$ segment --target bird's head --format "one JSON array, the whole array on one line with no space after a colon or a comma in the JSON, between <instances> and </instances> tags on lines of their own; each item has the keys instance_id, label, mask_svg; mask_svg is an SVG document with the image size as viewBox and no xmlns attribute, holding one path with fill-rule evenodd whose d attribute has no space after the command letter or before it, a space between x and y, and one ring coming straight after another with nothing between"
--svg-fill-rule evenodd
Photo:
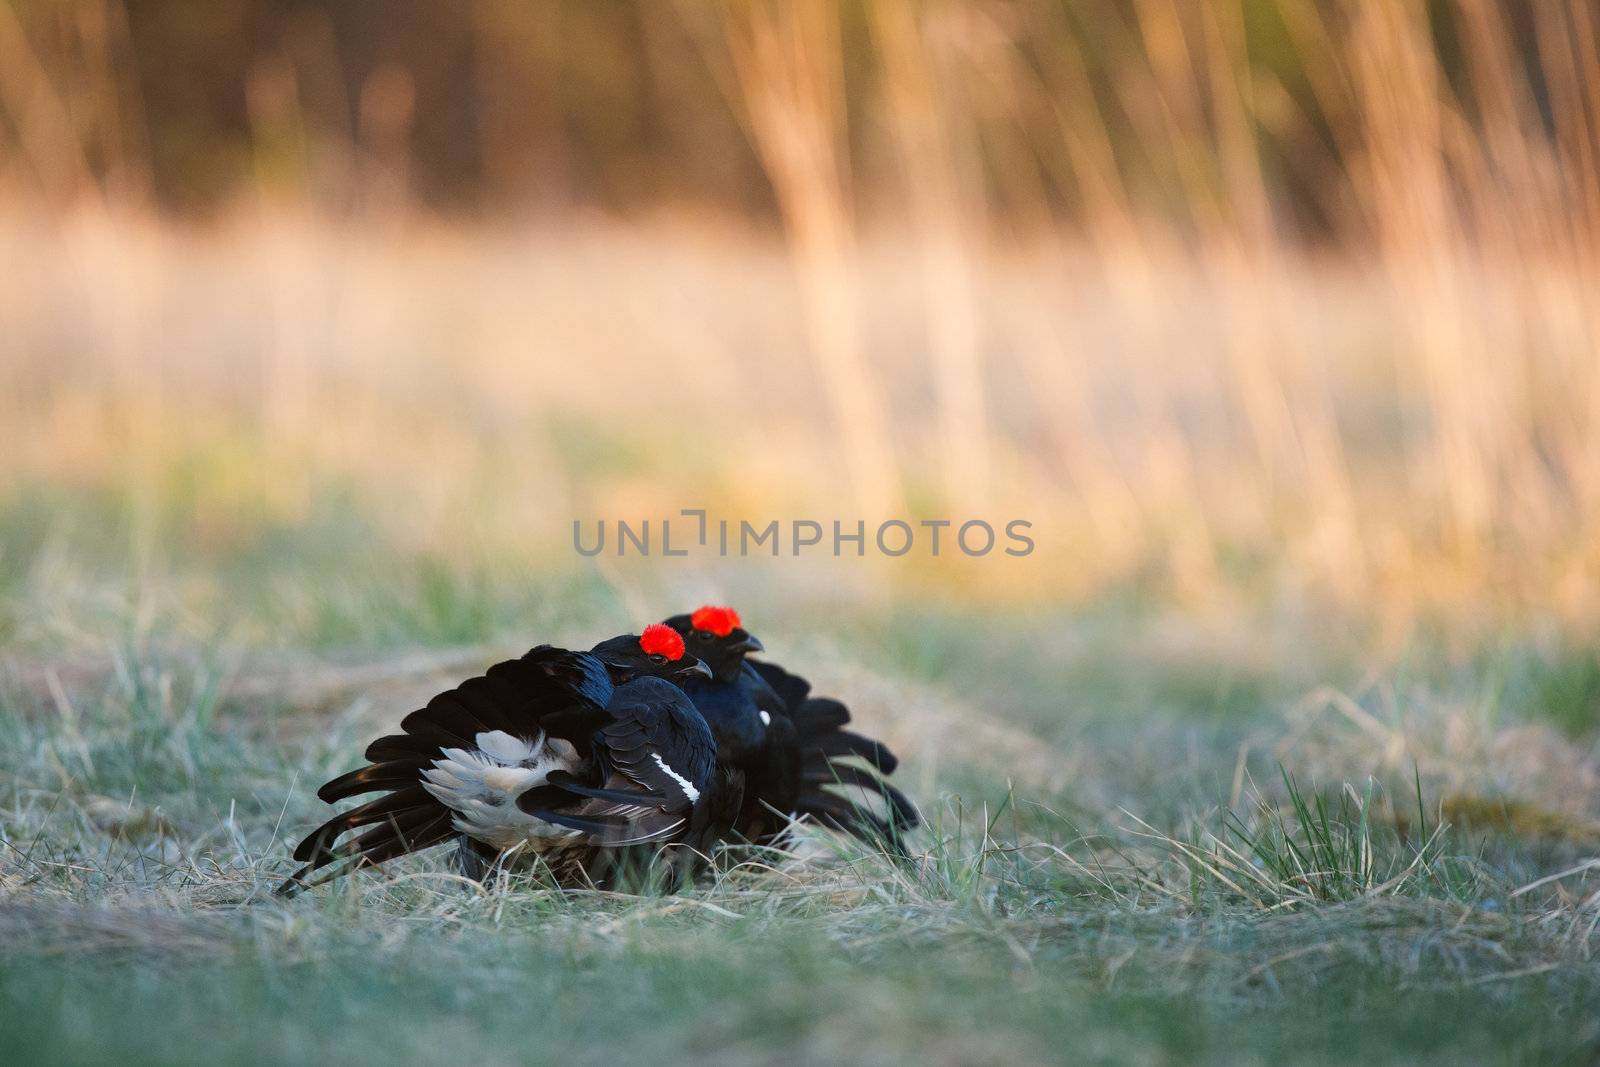
<instances>
[{"instance_id":1,"label":"bird's head","mask_svg":"<svg viewBox=\"0 0 1600 1067\"><path fill-rule=\"evenodd\" d=\"M647 626L640 635L622 635L597 644L591 651L606 667L614 683L619 685L640 677L655 676L678 684L695 676L706 680L712 677L712 670L697 657L687 652L683 637L671 628L658 623Z\"/></svg>"},{"instance_id":2,"label":"bird's head","mask_svg":"<svg viewBox=\"0 0 1600 1067\"><path fill-rule=\"evenodd\" d=\"M730 607L706 605L690 614L676 615L665 620L665 625L682 637L690 653L705 661L718 681L730 684L738 679L746 653L763 651L763 644L743 628L738 613Z\"/></svg>"}]
</instances>

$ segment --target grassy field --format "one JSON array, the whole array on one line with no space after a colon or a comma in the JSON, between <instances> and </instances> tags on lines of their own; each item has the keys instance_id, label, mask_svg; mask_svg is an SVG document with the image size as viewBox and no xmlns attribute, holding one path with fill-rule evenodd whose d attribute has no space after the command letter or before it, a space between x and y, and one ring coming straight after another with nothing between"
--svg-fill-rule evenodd
<instances>
[{"instance_id":1,"label":"grassy field","mask_svg":"<svg viewBox=\"0 0 1600 1067\"><path fill-rule=\"evenodd\" d=\"M45 489L4 507L4 716L0 720L0 1022L10 1055L23 1062L257 1062L458 1058L482 1062L600 1062L631 1055L727 1062L1588 1062L1600 1048L1600 966L1592 958L1600 909L1589 858L1600 845L1593 779L1600 673L1590 652L1506 638L1463 652L1424 637L1381 667L1324 618L1180 616L1133 585L1070 611L1034 606L982 613L936 597L817 603L739 570L697 576L735 600L778 657L799 666L902 752L902 779L929 817L900 862L818 835L795 855L726 856L717 878L677 898L553 893L513 880L488 893L456 880L441 857L409 862L286 902L270 897L290 839L321 817L314 785L350 765L364 739L453 678L539 639L582 641L634 625L640 599L664 612L698 596L685 576L628 589L572 567L453 566L369 536L347 560L336 528L257 529L224 554L124 553L136 520L112 498ZM372 529L347 508L338 523Z\"/></svg>"},{"instance_id":2,"label":"grassy field","mask_svg":"<svg viewBox=\"0 0 1600 1067\"><path fill-rule=\"evenodd\" d=\"M0 1058L21 1063L174 1062L1595 1063L1600 1051L1600 62L1593 3L1365 0L576 4L417 5L418 22L362 5L221 2L205 23L153 4L0 2ZM769 648L891 744L927 822L896 860L814 833L792 854L725 854L715 877L677 897L555 894L515 879L484 892L428 856L281 902L290 841L327 816L314 788L435 691L541 640L579 646L708 601L733 603ZM731 520L1028 519L1039 547L1025 559L576 555L571 522L656 520L699 506Z\"/></svg>"}]
</instances>

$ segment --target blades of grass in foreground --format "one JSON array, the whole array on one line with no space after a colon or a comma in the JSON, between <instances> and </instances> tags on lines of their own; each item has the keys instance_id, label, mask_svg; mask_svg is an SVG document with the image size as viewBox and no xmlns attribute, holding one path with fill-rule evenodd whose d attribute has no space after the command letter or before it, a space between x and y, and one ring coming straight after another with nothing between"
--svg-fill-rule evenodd
<instances>
[{"instance_id":1,"label":"blades of grass in foreground","mask_svg":"<svg viewBox=\"0 0 1600 1067\"><path fill-rule=\"evenodd\" d=\"M1399 826L1374 817L1379 795L1378 783L1370 777L1362 793L1346 782L1330 795L1305 790L1285 768L1279 767L1284 792L1279 802L1257 792L1246 812L1221 811L1215 832L1198 822L1185 834L1162 832L1133 814L1135 836L1156 843L1188 871L1186 898L1193 906L1204 906L1219 891L1223 898L1270 910L1339 903L1380 896L1462 898L1463 887L1454 887L1435 871L1443 845L1444 826L1438 826L1417 845L1410 845Z\"/></svg>"}]
</instances>

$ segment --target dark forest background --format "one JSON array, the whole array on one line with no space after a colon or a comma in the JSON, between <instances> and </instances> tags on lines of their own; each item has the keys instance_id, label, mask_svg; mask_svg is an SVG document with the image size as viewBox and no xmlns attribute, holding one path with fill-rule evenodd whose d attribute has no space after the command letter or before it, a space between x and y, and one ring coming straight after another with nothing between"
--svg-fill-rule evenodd
<instances>
[{"instance_id":1,"label":"dark forest background","mask_svg":"<svg viewBox=\"0 0 1600 1067\"><path fill-rule=\"evenodd\" d=\"M63 100L90 179L150 198L169 211L203 216L249 188L305 196L335 211L363 196L363 158L403 166L406 198L438 213L480 215L593 207L624 214L689 204L759 221L778 215L728 45L773 5L744 3L471 0L134 0L125 4L6 0L11 17L0 23L0 54L10 71L0 105L0 142L29 155L32 67L42 70ZM1200 149L1224 121L1207 66L1217 33L1234 34L1243 88L1254 95L1250 131L1281 222L1314 239L1338 228L1351 143L1340 131L1363 123L1363 104L1344 88L1330 45L1350 40L1365 4L1325 0L1168 3L1136 0L997 0L988 3L911 5L946 54L931 75L968 104L964 130L995 216L1027 225L1045 205L1054 218L1081 219L1086 201L1061 122L1093 116L1138 202L1170 220L1192 213L1186 183L1224 180ZM1556 134L1540 51L1540 36L1582 35L1585 5L1434 0L1400 4L1425 22L1432 55L1469 122L1483 117L1464 33L1493 32L1518 63L1528 116ZM885 54L872 4L826 4L837 49L840 133L849 151L846 184L860 209L892 216L896 210ZM1169 93L1189 98L1192 144L1151 145L1152 129L1171 121ZM57 195L65 188L48 158L33 158L28 177ZM1177 40L1150 31L1166 23L1179 27Z\"/></svg>"}]
</instances>

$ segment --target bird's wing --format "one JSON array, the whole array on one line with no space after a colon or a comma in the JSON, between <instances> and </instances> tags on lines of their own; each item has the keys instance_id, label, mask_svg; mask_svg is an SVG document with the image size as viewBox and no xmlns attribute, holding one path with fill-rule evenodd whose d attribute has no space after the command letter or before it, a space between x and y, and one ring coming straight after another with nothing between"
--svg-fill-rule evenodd
<instances>
[{"instance_id":1,"label":"bird's wing","mask_svg":"<svg viewBox=\"0 0 1600 1067\"><path fill-rule=\"evenodd\" d=\"M524 811L558 825L584 832L593 844L609 847L664 841L680 836L705 789L714 757L708 729L683 692L665 682L641 687L640 695L614 701L607 709L610 719L595 735L592 748L603 775L601 786L585 785L569 775L552 774L545 787L518 800ZM566 803L551 795L552 790L566 793Z\"/></svg>"}]
</instances>

